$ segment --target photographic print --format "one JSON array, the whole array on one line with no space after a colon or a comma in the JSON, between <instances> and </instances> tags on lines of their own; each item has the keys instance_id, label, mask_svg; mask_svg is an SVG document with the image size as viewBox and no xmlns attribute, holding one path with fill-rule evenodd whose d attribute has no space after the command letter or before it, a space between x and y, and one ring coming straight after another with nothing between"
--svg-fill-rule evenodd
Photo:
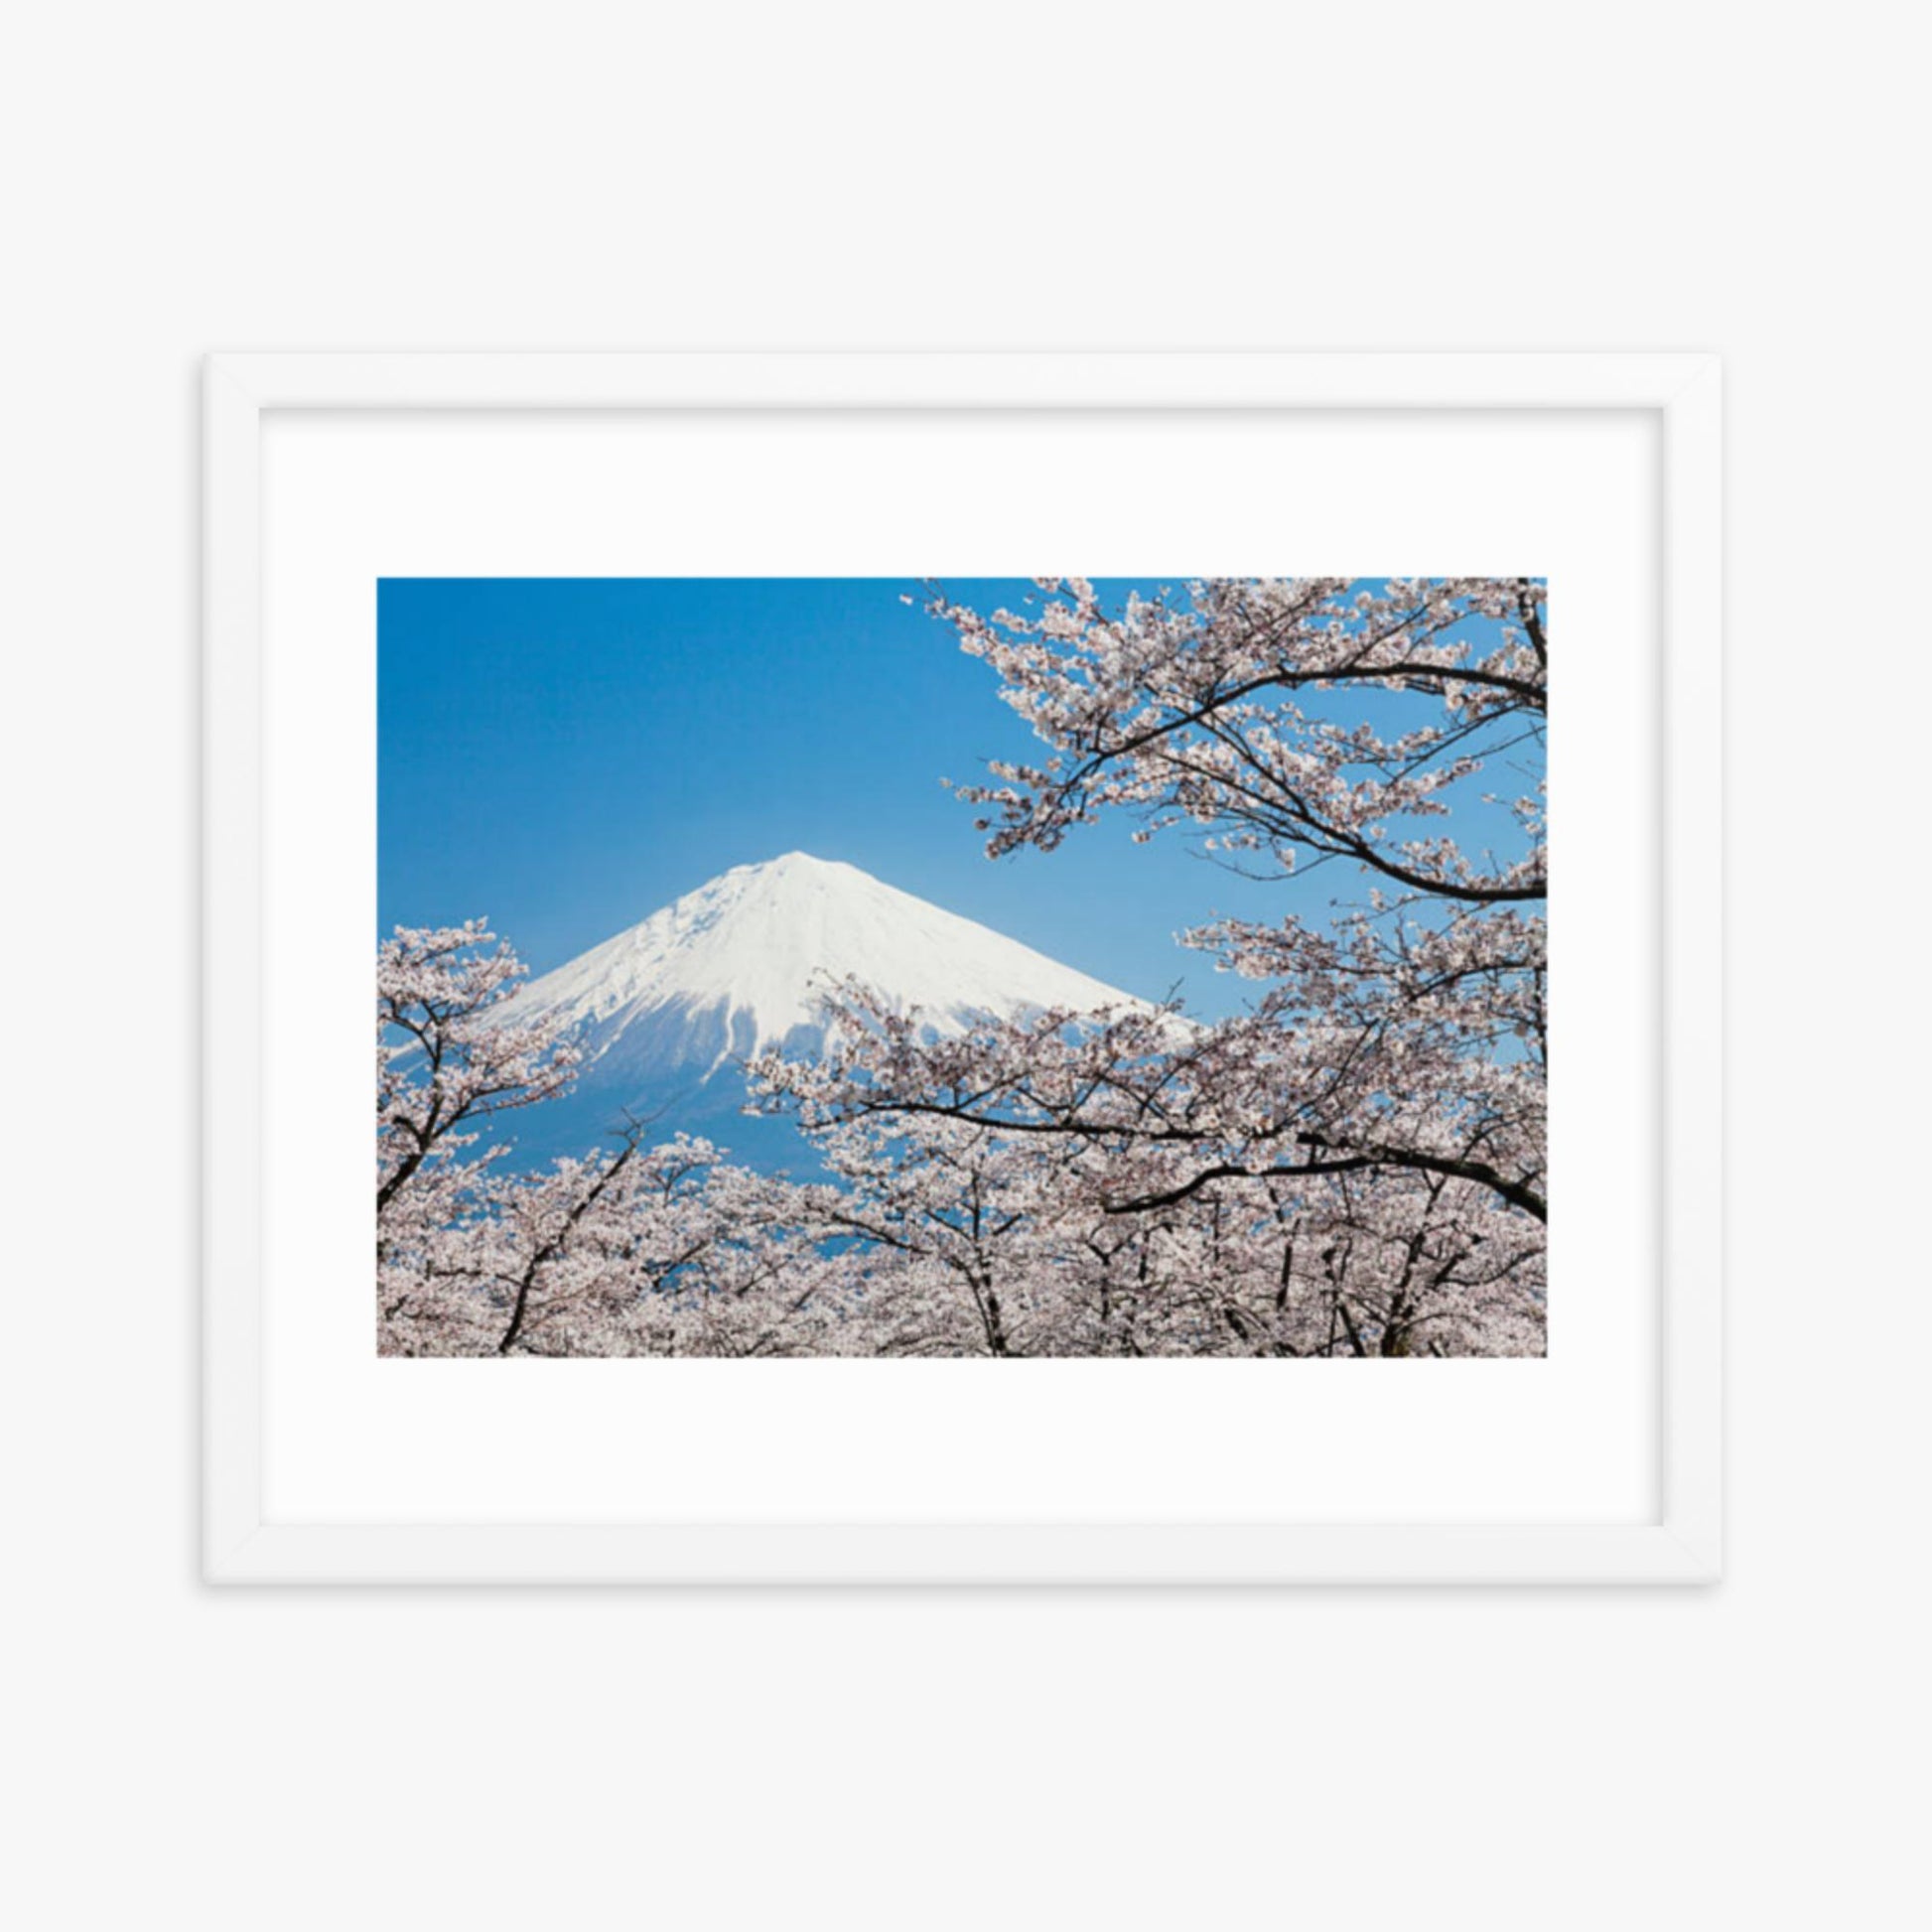
<instances>
[{"instance_id":1,"label":"photographic print","mask_svg":"<svg viewBox=\"0 0 1932 1932\"><path fill-rule=\"evenodd\" d=\"M386 579L378 587L378 927L376 957L376 1347L385 1356L1536 1357L1546 1352L1546 585L1542 579Z\"/></svg>"}]
</instances>

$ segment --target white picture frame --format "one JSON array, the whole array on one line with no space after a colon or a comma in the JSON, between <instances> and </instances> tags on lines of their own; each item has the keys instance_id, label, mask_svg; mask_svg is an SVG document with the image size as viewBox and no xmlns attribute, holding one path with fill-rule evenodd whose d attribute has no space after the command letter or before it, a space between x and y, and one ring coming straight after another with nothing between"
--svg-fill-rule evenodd
<instances>
[{"instance_id":1,"label":"white picture frame","mask_svg":"<svg viewBox=\"0 0 1932 1932\"><path fill-rule=\"evenodd\" d=\"M1709 829L1721 823L1721 382L1718 358L1700 354L436 354L218 353L205 365L205 662L204 1571L214 1584L891 1584L901 1585L1697 1584L1716 1580L1722 1565L1721 909ZM1659 868L1662 999L1660 1322L1656 1369L1658 1512L1646 1523L1041 1522L375 1522L275 1520L263 1501L263 877L272 860L263 810L262 434L271 411L823 411L1645 412L1657 425L1662 670L1658 757L1665 830ZM1695 868L1671 826L1703 826Z\"/></svg>"}]
</instances>

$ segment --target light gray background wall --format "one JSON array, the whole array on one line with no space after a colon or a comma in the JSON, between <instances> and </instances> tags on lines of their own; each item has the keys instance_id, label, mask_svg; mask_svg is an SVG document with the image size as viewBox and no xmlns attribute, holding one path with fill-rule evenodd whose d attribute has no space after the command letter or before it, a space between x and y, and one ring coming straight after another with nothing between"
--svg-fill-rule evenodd
<instances>
[{"instance_id":1,"label":"light gray background wall","mask_svg":"<svg viewBox=\"0 0 1932 1932\"><path fill-rule=\"evenodd\" d=\"M1925 162L1902 9L1849 3L1821 16L1708 6L1252 9L1226 6L731 7L227 6L17 9L5 31L4 488L9 1082L4 1392L11 1663L5 1892L32 1896L21 1925L977 1925L1902 1924L1925 1716L1907 1581L1921 1564L1923 1303L1915 892L1905 791L1924 760L1924 313L1906 279L1923 240L1904 184ZM1698 347L1728 357L1731 853L1731 1577L1712 1592L1075 1597L207 1594L194 1576L192 1042L197 358L209 347L646 345Z\"/></svg>"}]
</instances>

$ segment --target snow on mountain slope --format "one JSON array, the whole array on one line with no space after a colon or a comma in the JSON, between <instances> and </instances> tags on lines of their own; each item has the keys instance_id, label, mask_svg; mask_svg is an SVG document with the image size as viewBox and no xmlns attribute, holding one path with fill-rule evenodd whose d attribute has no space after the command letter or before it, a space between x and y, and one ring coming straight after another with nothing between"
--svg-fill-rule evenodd
<instances>
[{"instance_id":1,"label":"snow on mountain slope","mask_svg":"<svg viewBox=\"0 0 1932 1932\"><path fill-rule=\"evenodd\" d=\"M936 1036L957 1035L977 1016L1053 1008L1139 1007L1142 1002L978 924L884 884L853 866L792 853L762 864L735 868L567 964L523 987L503 1011L518 1018L556 1017L578 1026L586 1059L581 1085L596 1090L621 1085L642 1098L688 1093L754 1051L774 1047L810 1052L820 1041L814 1002L828 982L854 975L885 994L902 1012L915 1007Z\"/></svg>"}]
</instances>

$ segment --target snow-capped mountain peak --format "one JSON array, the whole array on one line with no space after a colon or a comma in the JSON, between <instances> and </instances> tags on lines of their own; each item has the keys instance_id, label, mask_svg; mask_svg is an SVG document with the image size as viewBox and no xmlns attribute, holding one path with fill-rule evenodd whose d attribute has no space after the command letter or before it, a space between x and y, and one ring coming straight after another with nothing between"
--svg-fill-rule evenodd
<instances>
[{"instance_id":1,"label":"snow-capped mountain peak","mask_svg":"<svg viewBox=\"0 0 1932 1932\"><path fill-rule=\"evenodd\" d=\"M820 1043L817 1001L830 984L851 975L879 990L901 1012L913 1009L935 1036L955 1035L979 1017L1052 1008L1080 1011L1141 1006L1140 1001L996 932L889 886L851 865L793 852L764 863L736 867L524 988L504 1010L520 1018L556 1017L581 1028L585 1084L668 1095L703 1083L740 1057L775 1046L808 1052Z\"/></svg>"}]
</instances>

